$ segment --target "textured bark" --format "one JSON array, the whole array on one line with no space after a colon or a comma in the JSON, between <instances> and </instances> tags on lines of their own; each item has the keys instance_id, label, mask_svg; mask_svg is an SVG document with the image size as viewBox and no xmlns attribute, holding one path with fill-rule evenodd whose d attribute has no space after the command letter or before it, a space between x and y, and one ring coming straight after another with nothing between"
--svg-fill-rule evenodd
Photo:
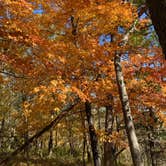
<instances>
[{"instance_id":1,"label":"textured bark","mask_svg":"<svg viewBox=\"0 0 166 166\"><path fill-rule=\"evenodd\" d=\"M116 78L119 91L120 98L122 106L123 113L125 124L130 149L133 162L134 166L143 166L143 163L140 148L139 146L137 137L135 131L134 124L132 118L131 111L129 103L128 95L126 89L122 72L122 69L120 61L120 55L118 54L116 54L114 60L115 69L116 73Z\"/></svg>"},{"instance_id":2,"label":"textured bark","mask_svg":"<svg viewBox=\"0 0 166 166\"><path fill-rule=\"evenodd\" d=\"M29 139L22 145L13 152L8 156L4 160L0 161L0 165L2 166L6 166L8 162L14 158L17 154L21 152L31 143L36 139L43 135L44 133L48 131L54 126L58 124L61 119L62 121L62 118L68 114L70 110L72 110L74 107L78 102L78 100L76 100L73 104L66 106L57 117L46 126L34 135Z\"/></svg>"},{"instance_id":3,"label":"textured bark","mask_svg":"<svg viewBox=\"0 0 166 166\"><path fill-rule=\"evenodd\" d=\"M95 130L92 118L91 108L91 104L87 101L86 100L85 106L85 110L88 124L89 130L90 139L91 143L92 155L93 153L94 166L101 166L101 164L98 148L98 140Z\"/></svg>"},{"instance_id":4,"label":"textured bark","mask_svg":"<svg viewBox=\"0 0 166 166\"><path fill-rule=\"evenodd\" d=\"M161 46L166 60L166 37L165 39L166 35L166 0L146 0L146 2L147 6L148 6L152 21L153 24L156 32L158 36L159 40Z\"/></svg>"}]
</instances>

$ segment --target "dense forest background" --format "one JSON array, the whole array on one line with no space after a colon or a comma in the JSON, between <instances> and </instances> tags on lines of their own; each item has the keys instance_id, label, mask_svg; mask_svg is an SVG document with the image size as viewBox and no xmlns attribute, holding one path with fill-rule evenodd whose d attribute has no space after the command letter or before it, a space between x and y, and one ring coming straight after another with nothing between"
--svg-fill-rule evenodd
<instances>
[{"instance_id":1,"label":"dense forest background","mask_svg":"<svg viewBox=\"0 0 166 166\"><path fill-rule=\"evenodd\" d=\"M166 8L166 2L162 0L159 2L155 1L133 0L129 1L117 0L36 0L0 0L0 7L0 131L0 165L5 166L79 166L162 166L166 165L166 84L165 35L166 18L164 12Z\"/></svg>"}]
</instances>

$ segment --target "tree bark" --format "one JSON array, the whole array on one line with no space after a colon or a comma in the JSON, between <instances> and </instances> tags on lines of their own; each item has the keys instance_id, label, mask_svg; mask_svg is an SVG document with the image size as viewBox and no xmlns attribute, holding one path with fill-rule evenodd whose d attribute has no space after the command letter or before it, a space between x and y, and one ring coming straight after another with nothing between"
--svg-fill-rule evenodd
<instances>
[{"instance_id":1,"label":"tree bark","mask_svg":"<svg viewBox=\"0 0 166 166\"><path fill-rule=\"evenodd\" d=\"M126 89L122 72L122 69L120 59L120 54L117 53L115 56L114 61L115 70L116 74L116 78L119 91L120 99L122 106L122 108L124 119L126 130L127 135L129 143L129 145L133 162L134 166L143 166L143 164L141 152L138 141L135 131L134 124L132 118L130 106L128 96Z\"/></svg>"},{"instance_id":2,"label":"tree bark","mask_svg":"<svg viewBox=\"0 0 166 166\"><path fill-rule=\"evenodd\" d=\"M146 2L147 6L148 6L152 21L153 24L156 32L158 36L159 40L161 46L166 60L166 38L165 40L166 32L166 0L146 0Z\"/></svg>"},{"instance_id":3,"label":"tree bark","mask_svg":"<svg viewBox=\"0 0 166 166\"><path fill-rule=\"evenodd\" d=\"M89 130L90 139L91 143L91 147L93 156L94 166L101 166L101 163L99 154L98 145L98 141L97 134L96 134L92 118L91 108L91 104L87 101L86 100L85 106L85 110L88 124Z\"/></svg>"}]
</instances>

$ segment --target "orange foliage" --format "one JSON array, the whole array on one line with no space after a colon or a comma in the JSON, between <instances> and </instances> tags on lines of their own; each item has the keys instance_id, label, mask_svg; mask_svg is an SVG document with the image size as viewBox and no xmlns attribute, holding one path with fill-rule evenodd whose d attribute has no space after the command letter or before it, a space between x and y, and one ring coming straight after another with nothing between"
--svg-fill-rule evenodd
<instances>
[{"instance_id":1,"label":"orange foliage","mask_svg":"<svg viewBox=\"0 0 166 166\"><path fill-rule=\"evenodd\" d=\"M129 3L122 4L120 0L105 1L107 0L55 0L47 0L39 1L21 0L17 1L9 0L0 1L0 47L2 48L0 52L0 59L2 63L1 69L14 72L18 76L22 78L9 77L9 81L17 92L24 92L29 98L24 105L24 114L29 120L32 126L38 126L43 119L47 120L50 116L50 110L57 108L62 108L64 104L70 102L75 96L79 96L83 103L86 99L100 106L104 105L109 102L108 95L111 94L115 97L115 107L118 112L119 106L118 94L113 63L112 60L116 51L125 51L129 49L138 49L119 45L125 34L118 34L118 27L121 26L127 31L131 28L134 22L137 17L136 8ZM165 91L165 81L161 80L166 75L165 64L160 57L161 52L156 47L152 51L157 55L152 57L148 55L149 49L142 48L139 54L131 53L129 60L123 62L124 73L132 107L136 110L143 105L148 107L152 105L156 108L163 110L165 107L166 96ZM113 42L106 43L101 47L99 37L103 34L113 35L115 39ZM41 7L42 12L38 14L33 11ZM140 22L140 28L143 28L147 20ZM150 67L152 63L156 65L160 62L160 66ZM148 67L142 67L143 64L148 64Z\"/></svg>"}]
</instances>

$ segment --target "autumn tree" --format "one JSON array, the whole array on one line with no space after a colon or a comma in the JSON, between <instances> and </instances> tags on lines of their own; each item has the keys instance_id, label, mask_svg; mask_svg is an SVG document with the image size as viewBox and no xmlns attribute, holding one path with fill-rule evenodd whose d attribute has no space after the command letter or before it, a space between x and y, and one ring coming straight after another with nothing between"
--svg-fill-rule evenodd
<instances>
[{"instance_id":1,"label":"autumn tree","mask_svg":"<svg viewBox=\"0 0 166 166\"><path fill-rule=\"evenodd\" d=\"M165 63L161 58L161 50L155 47L144 46L139 44L144 41L141 37L143 30L149 22L145 19L139 20L136 7L130 3L119 1L96 0L66 1L58 0L30 1L22 0L16 1L4 0L0 5L0 12L2 16L0 19L1 29L0 44L1 74L0 80L4 85L9 84L14 93L26 95L26 99L18 104L21 109L14 115L18 120L16 129L20 136L25 133L29 133L30 138L26 140L24 144L14 151L7 159L2 161L4 163L19 153L40 136L50 130L49 152L51 149L52 132L57 129L51 128L59 123L70 128L67 124L71 125L71 123L62 119L70 113L74 116L77 110L84 110L80 119L84 119L89 124L84 126L84 140L86 132L89 126L89 131L92 148L95 165L100 165L97 147L97 140L100 140L101 131L96 128L95 123L91 125L91 109L87 106L85 111L85 104L94 105L98 109L103 106L111 105L115 112L120 116L120 110L122 109L124 114L128 137L130 133L127 121L132 125L132 136L134 135L134 141L129 138L129 145L131 149L134 165L141 165L138 143L134 130L133 123L138 123L137 119L141 114L142 108L153 106L162 121L164 121L163 113L165 98ZM112 146L117 142L117 147L120 146L118 134L113 135L113 132L107 133L104 132L105 142L110 141ZM72 149L71 130L66 132L70 138L67 139ZM112 95L114 102L110 101L109 96ZM134 148L133 144L136 144L138 151ZM130 113L129 102L132 109ZM131 112L134 118L132 122ZM25 122L25 118L28 123L28 127ZM82 120L76 122L82 124ZM134 28L131 32L131 30L134 23ZM150 53L156 55L152 57ZM150 67L152 63L155 67ZM123 74L125 79L121 79ZM155 96L155 101L151 96ZM116 56L121 55L121 57Z\"/></svg>"}]
</instances>

